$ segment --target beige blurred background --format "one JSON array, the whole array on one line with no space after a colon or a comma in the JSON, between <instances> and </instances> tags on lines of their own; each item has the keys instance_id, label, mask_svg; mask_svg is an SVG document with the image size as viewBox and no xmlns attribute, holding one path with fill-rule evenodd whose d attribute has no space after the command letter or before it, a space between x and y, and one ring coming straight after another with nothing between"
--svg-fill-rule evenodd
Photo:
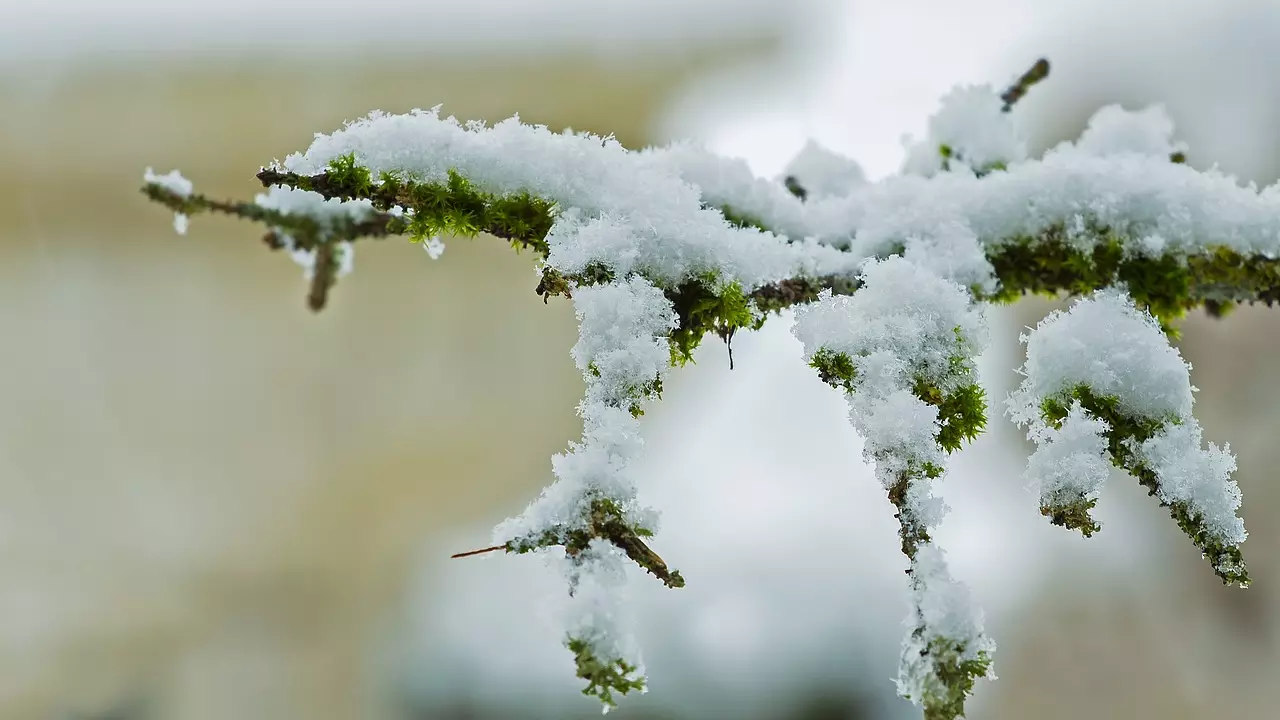
<instances>
[{"instance_id":1,"label":"beige blurred background","mask_svg":"<svg viewBox=\"0 0 1280 720\"><path fill-rule=\"evenodd\" d=\"M305 147L311 136L375 108L397 112L438 103L459 117L498 120L518 111L526 121L613 134L632 148L667 139L671 112L699 82L783 65L794 28L764 20L726 34L603 54L588 44L466 50L272 54L233 48L197 55L138 56L104 50L47 61L13 59L0 76L0 333L6 338L0 388L0 719L247 720L586 716L597 711L569 687L560 704L523 712L520 694L493 704L457 702L437 684L418 689L414 676L440 676L461 651L410 630L418 597L473 597L434 568L467 537L487 545L486 527L521 508L549 478L549 457L577 435L578 378L566 354L576 335L569 303L538 303L531 260L490 239L453 240L438 263L396 240L357 248L356 272L339 283L326 312L310 315L300 268L263 248L253 228L224 218L197 218L185 238L137 192L143 167L179 168L206 193L244 198L259 190L252 176L259 164ZM1273 425L1280 396L1280 316L1261 308L1244 310L1225 321L1188 320L1183 351L1193 365L1206 434L1237 451L1256 586L1245 593L1222 588L1154 504L1132 487L1107 491L1150 542L1102 567L1032 519L1045 547L1035 584L1021 588L1016 606L988 613L1000 645L999 682L981 687L973 718L1261 718L1275 715L1270 686L1279 676L1280 491L1271 474L1280 458ZM1092 110L1105 102L1151 100L1145 59L1109 85L1087 69L1063 72L1061 92L1028 102L1041 146L1076 133ZM885 657L864 684L884 697L852 700L825 686L773 701L775 718L873 718L899 713L888 678L897 657ZM749 691L749 680L726 680L683 709L640 703L623 717L740 717L715 698ZM1014 431L996 422L987 448L1013 471L995 480L1014 487L1024 449ZM1000 316L1006 335L1037 319L1050 305L1033 302ZM875 624L889 627L892 654L900 615L893 595ZM994 365L1019 365L1016 343L993 349ZM405 660L405 644L427 645L435 664ZM1270 183L1277 167L1263 163L1247 171ZM821 588L830 569L815 568L806 580ZM669 436L675 417L658 415Z\"/></svg>"}]
</instances>

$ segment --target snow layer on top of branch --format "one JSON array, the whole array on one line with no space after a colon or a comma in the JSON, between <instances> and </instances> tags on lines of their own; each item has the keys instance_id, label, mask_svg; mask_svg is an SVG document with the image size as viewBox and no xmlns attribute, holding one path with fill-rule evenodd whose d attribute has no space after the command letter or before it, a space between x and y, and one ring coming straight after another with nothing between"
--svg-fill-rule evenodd
<instances>
[{"instance_id":1,"label":"snow layer on top of branch","mask_svg":"<svg viewBox=\"0 0 1280 720\"><path fill-rule=\"evenodd\" d=\"M493 126L440 117L437 109L401 115L373 114L330 135L320 135L305 153L288 156L283 167L305 175L323 172L331 160L349 153L374 173L397 171L419 180L444 181L453 168L482 190L499 194L527 191L555 202L564 217L550 237L553 267L572 274L597 261L620 272L642 271L656 280L674 282L721 267L748 289L799 274L847 274L864 258L901 251L911 237L934 237L967 228L984 249L1058 228L1083 249L1097 244L1101 227L1128 241L1132 253L1199 252L1213 244L1246 253L1280 257L1280 189L1245 187L1216 170L1201 171L1168 160L1170 124L1160 108L1134 113L1111 109L1098 114L1080 143L1060 145L1039 160L1024 160L979 178L967 171L893 177L877 183L846 183L849 194L799 200L779 184L753 176L743 161L717 157L696 146L680 144L664 150L631 153L611 138L554 132L510 118ZM964 109L1006 131L1009 121L993 93L971 89L954 93L936 125L960 134ZM817 242L784 242L768 234L728 225L715 209L724 206L741 220L767 227L794 240L810 237ZM1017 157L1013 145L989 139L962 147L1002 147ZM849 254L822 245L850 246ZM989 157L993 148L968 159Z\"/></svg>"},{"instance_id":2,"label":"snow layer on top of branch","mask_svg":"<svg viewBox=\"0 0 1280 720\"><path fill-rule=\"evenodd\" d=\"M729 207L740 216L761 222L776 232L793 237L804 237L810 234L803 203L782 185L757 176L751 170L745 160L720 156L699 145L686 142L677 142L667 147L647 149L639 154L643 160L662 172L675 175L700 189L703 202L714 207Z\"/></svg>"},{"instance_id":3,"label":"snow layer on top of branch","mask_svg":"<svg viewBox=\"0 0 1280 720\"><path fill-rule=\"evenodd\" d=\"M157 184L182 197L189 197L193 191L193 183L182 175L179 171L175 169L164 175L157 175L149 166L144 173L144 182Z\"/></svg>"},{"instance_id":4,"label":"snow layer on top of branch","mask_svg":"<svg viewBox=\"0 0 1280 720\"><path fill-rule=\"evenodd\" d=\"M821 275L850 273L858 259L815 242L787 243L769 233L731 226L717 210L704 208L701 191L652 158L626 150L616 140L583 133L552 133L546 127L522 124L516 116L489 127L477 120L462 124L452 117L441 119L438 108L401 115L374 113L330 135L319 135L305 153L291 155L282 163L286 170L303 174L324 173L330 161L350 153L376 177L383 172L399 173L419 181L445 182L453 169L480 189L497 194L527 192L556 202L563 216L546 239L551 247L549 263L564 273L576 273L597 262L623 274L640 270L653 279L675 283L700 273L717 272L750 288L802 274Z\"/></svg>"},{"instance_id":5,"label":"snow layer on top of branch","mask_svg":"<svg viewBox=\"0 0 1280 720\"><path fill-rule=\"evenodd\" d=\"M1024 381L1009 403L1017 419L1040 416L1039 399L1058 395L1082 384L1089 386L1098 395L1118 397L1120 409L1127 414L1143 417L1179 419L1191 417L1194 390L1189 379L1189 365L1185 363L1152 316L1138 310L1127 295L1118 290L1105 290L1078 302L1067 312L1055 311L1042 320L1034 331L1021 337L1027 345Z\"/></svg>"},{"instance_id":6,"label":"snow layer on top of branch","mask_svg":"<svg viewBox=\"0 0 1280 720\"><path fill-rule=\"evenodd\" d=\"M997 247L1010 239L1036 236L1056 226L1065 227L1066 239L1086 249L1097 242L1096 231L1089 225L1106 227L1135 241L1129 248L1136 254L1177 251L1192 255L1211 245L1225 246L1246 254L1256 253L1271 257L1280 256L1280 191L1273 185L1262 191L1239 186L1234 178L1212 170L1202 172L1167 159L1130 153L1100 158L1068 145L1047 153L1043 160L1023 162L979 179L967 173L941 173L929 179L909 175L888 179L844 200L844 208L824 208L810 220L857 229L853 252L866 255L884 253L911 235L934 233L939 226L957 222L968 225L986 247Z\"/></svg>"}]
</instances>

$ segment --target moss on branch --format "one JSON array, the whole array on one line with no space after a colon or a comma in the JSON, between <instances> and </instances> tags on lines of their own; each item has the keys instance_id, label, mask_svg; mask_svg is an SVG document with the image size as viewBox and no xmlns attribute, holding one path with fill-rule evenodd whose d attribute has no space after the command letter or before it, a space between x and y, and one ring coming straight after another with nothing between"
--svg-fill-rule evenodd
<instances>
[{"instance_id":1,"label":"moss on branch","mask_svg":"<svg viewBox=\"0 0 1280 720\"><path fill-rule=\"evenodd\" d=\"M1089 224L1083 237L1070 237L1061 222L1030 236L984 239L997 281L996 291L978 299L1006 304L1028 294L1079 295L1124 282L1137 303L1154 314L1171 333L1177 320L1193 309L1203 307L1213 316L1222 316L1241 303L1274 303L1280 299L1280 259L1244 254L1223 246L1208 246L1199 253L1169 252L1156 255L1134 252L1133 239L1103 225ZM265 186L286 186L318 193L327 198L370 200L377 212L361 222L334 218L323 228L314 218L267 209L251 203L213 201L201 195L180 196L155 183L144 186L143 191L150 199L184 215L218 212L259 222L288 233L298 249L312 249L328 239L350 241L404 234L418 241L439 234L473 236L483 232L509 240L515 248L529 248L545 259L549 251L545 238L556 218L557 204L526 192L502 195L482 191L454 170L444 182L423 182L385 172L375 181L369 170L358 165L353 154L333 160L325 173L305 175L264 168L257 176ZM818 278L798 277L742 291L758 312L751 327L758 328L770 313L814 301L822 290L851 295L857 288L856 277L831 276ZM548 268L537 290L544 297L569 294L572 286L611 281L613 273L601 266L593 266L571 278ZM729 328L733 324L698 323L691 317L681 317L683 331L676 353L685 359L705 333ZM705 291L694 292L693 284L668 290L687 304L690 314L717 302L717 291L698 278L689 279ZM768 229L757 219L723 208L726 219L741 226ZM392 215L392 208L403 208L403 216ZM268 235L268 245L279 246L279 242Z\"/></svg>"},{"instance_id":2,"label":"moss on branch","mask_svg":"<svg viewBox=\"0 0 1280 720\"><path fill-rule=\"evenodd\" d=\"M1176 418L1159 419L1129 414L1121 411L1119 397L1098 395L1088 385L1078 385L1042 401L1041 411L1045 421L1055 428L1060 427L1074 402L1078 402L1085 411L1106 423L1108 428L1105 434L1108 452L1114 465L1129 472L1152 496L1159 497L1159 479L1155 471L1138 458L1135 448L1156 435L1167 423L1176 422ZM1224 584L1236 584L1246 588L1251 581L1239 546L1223 544L1209 529L1188 503L1180 501L1170 502L1160 499L1160 505L1169 509L1170 515L1208 561ZM1094 503L1087 502L1058 506L1042 507L1041 511L1053 524L1079 530L1087 536L1098 530L1099 526L1088 514Z\"/></svg>"},{"instance_id":3,"label":"moss on branch","mask_svg":"<svg viewBox=\"0 0 1280 720\"><path fill-rule=\"evenodd\" d=\"M572 558L578 557L586 550L593 539L602 539L619 548L630 559L670 588L684 587L685 582L679 571L669 569L661 557L646 545L643 538L652 536L652 531L646 528L627 524L620 505L606 498L597 498L591 501L582 525L571 527L558 525L535 536L516 538L490 549L502 549L510 553L523 554L546 547L563 546L567 555ZM455 557L465 556L471 553L462 553Z\"/></svg>"}]
</instances>

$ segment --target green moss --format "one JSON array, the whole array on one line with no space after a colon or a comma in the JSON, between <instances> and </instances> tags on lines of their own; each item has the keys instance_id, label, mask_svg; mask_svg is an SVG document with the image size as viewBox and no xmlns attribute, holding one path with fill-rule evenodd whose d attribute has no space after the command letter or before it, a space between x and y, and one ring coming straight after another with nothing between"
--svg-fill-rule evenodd
<instances>
[{"instance_id":1,"label":"green moss","mask_svg":"<svg viewBox=\"0 0 1280 720\"><path fill-rule=\"evenodd\" d=\"M633 417L638 418L644 415L644 411L641 405L641 401L661 399L663 385L660 377L656 377L651 381L639 386L628 388L628 396L633 399L627 409Z\"/></svg>"},{"instance_id":2,"label":"green moss","mask_svg":"<svg viewBox=\"0 0 1280 720\"><path fill-rule=\"evenodd\" d=\"M987 421L986 413L987 407L985 391L981 386L975 383L964 385L945 394L936 386L918 377L912 390L916 397L938 408L940 428L936 437L939 447L949 453L957 451L967 442L971 442L985 430Z\"/></svg>"},{"instance_id":3,"label":"green moss","mask_svg":"<svg viewBox=\"0 0 1280 720\"><path fill-rule=\"evenodd\" d=\"M671 361L672 366L682 366L692 360L692 354L707 333L712 332L727 340L739 329L753 327L755 323L749 301L741 286L735 282L723 283L715 273L707 272L664 292L671 302L680 324L670 335Z\"/></svg>"},{"instance_id":4,"label":"green moss","mask_svg":"<svg viewBox=\"0 0 1280 720\"><path fill-rule=\"evenodd\" d=\"M1149 310L1167 332L1176 337L1176 322L1189 311L1202 306L1219 317L1241 302L1262 302L1270 305L1280 299L1280 260L1258 256L1247 256L1221 246L1190 255L1168 253L1151 257L1125 251L1129 239L1106 227L1088 226L1086 232L1096 240L1088 250L1068 241L1062 225L1049 228L1036 237L1017 237L987 252L998 279L997 291L982 299L1005 303L1012 302L1027 294L1057 295L1063 293L1082 296L1123 282L1138 305Z\"/></svg>"},{"instance_id":5,"label":"green moss","mask_svg":"<svg viewBox=\"0 0 1280 720\"><path fill-rule=\"evenodd\" d=\"M523 192L499 195L481 190L455 170L450 169L444 182L418 181L395 172L381 172L375 185L368 169L357 165L353 153L331 160L326 173L310 176L265 169L258 175L265 185L281 185L317 192L327 197L369 199L378 210L386 211L393 207L405 208L407 217L404 229L414 242L445 234L470 237L483 232L507 239L518 249L529 248L545 257L549 251L545 238L555 220L556 208L554 202Z\"/></svg>"},{"instance_id":6,"label":"green moss","mask_svg":"<svg viewBox=\"0 0 1280 720\"><path fill-rule=\"evenodd\" d=\"M1153 496L1158 497L1159 479L1155 472L1137 458L1134 448L1154 436L1168 423L1178 423L1177 417L1157 418L1137 416L1124 411L1118 397L1099 395L1086 385L1077 385L1042 401L1041 411L1045 421L1055 428L1059 427L1076 401L1091 415L1104 421L1109 427L1105 435L1108 445L1108 452L1114 465L1128 471ZM1171 515L1182 531L1188 535L1224 583L1247 586L1250 581L1240 547L1223 544L1209 532L1202 519L1184 502L1170 503L1160 500L1161 506L1169 508ZM1097 530L1099 526L1087 515L1087 508L1065 508L1061 511L1045 512L1054 524L1079 529L1087 535Z\"/></svg>"},{"instance_id":7,"label":"green moss","mask_svg":"<svg viewBox=\"0 0 1280 720\"><path fill-rule=\"evenodd\" d=\"M398 204L411 209L410 232L416 242L442 234L472 237L483 231L510 240L514 248L528 247L544 257L550 252L545 238L554 221L554 204L525 192L499 196L479 190L456 170L450 170L445 183L432 183L395 180L394 191Z\"/></svg>"},{"instance_id":8,"label":"green moss","mask_svg":"<svg viewBox=\"0 0 1280 720\"><path fill-rule=\"evenodd\" d=\"M964 643L946 637L933 637L921 654L928 656L935 682L926 683L923 697L918 699L923 707L925 720L954 720L964 715L965 700L972 694L976 680L988 676L993 659L988 651L980 650L970 656Z\"/></svg>"},{"instance_id":9,"label":"green moss","mask_svg":"<svg viewBox=\"0 0 1280 720\"><path fill-rule=\"evenodd\" d=\"M917 377L913 384L912 393L921 400L938 408L940 428L936 436L939 447L949 453L959 450L965 442L971 441L984 431L987 423L985 390L976 383L967 383L947 392L922 377ZM808 364L816 369L823 382L848 392L854 392L857 374L853 359L847 354L822 347L815 352ZM960 354L950 358L952 374L957 376L968 375L972 362Z\"/></svg>"},{"instance_id":10,"label":"green moss","mask_svg":"<svg viewBox=\"0 0 1280 720\"><path fill-rule=\"evenodd\" d=\"M854 382L856 378L856 368L850 356L845 353L833 351L825 347L821 347L813 355L810 360L809 365L817 371L820 379L825 383L849 393L854 392Z\"/></svg>"},{"instance_id":11,"label":"green moss","mask_svg":"<svg viewBox=\"0 0 1280 720\"><path fill-rule=\"evenodd\" d=\"M596 656L589 641L569 636L564 643L574 655L577 677L587 681L587 685L582 691L583 695L596 697L609 709L617 706L614 693L626 696L631 691L645 691L645 679L637 673L639 668L620 659L603 660Z\"/></svg>"},{"instance_id":12,"label":"green moss","mask_svg":"<svg viewBox=\"0 0 1280 720\"><path fill-rule=\"evenodd\" d=\"M345 188L344 199L367 197L373 188L372 176L368 169L357 164L354 152L333 159L327 164L326 174L334 186Z\"/></svg>"}]
</instances>

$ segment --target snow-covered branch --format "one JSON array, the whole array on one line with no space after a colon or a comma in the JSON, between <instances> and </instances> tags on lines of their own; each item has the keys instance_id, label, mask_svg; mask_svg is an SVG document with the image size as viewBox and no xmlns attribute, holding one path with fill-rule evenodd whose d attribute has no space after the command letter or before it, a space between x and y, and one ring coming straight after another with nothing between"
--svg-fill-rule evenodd
<instances>
[{"instance_id":1,"label":"snow-covered branch","mask_svg":"<svg viewBox=\"0 0 1280 720\"><path fill-rule=\"evenodd\" d=\"M1083 297L1068 313L1051 314L1029 337L1025 381L1008 406L1039 446L1027 466L1051 522L1091 534L1101 529L1089 514L1112 464L1126 470L1160 499L1225 582L1247 585L1233 461L1227 449L1202 448L1202 430L1191 413L1189 370L1169 343L1179 318L1197 307L1219 316L1238 304L1280 300L1280 187L1243 187L1224 173L1192 169L1163 108L1099 110L1080 139L1030 158L1018 129L1015 103L1049 72L1043 60L1005 89L961 87L945 96L924 137L909 144L902 174L871 183L855 162L809 143L778 179L757 178L742 160L724 159L690 143L636 152L591 133L559 133L512 118L493 125L441 117L439 108L400 115L370 114L257 174L268 190L250 203L221 202L196 194L182 175L145 173L143 192L172 211L180 233L191 215L215 211L263 223L270 247L288 249L308 271L311 307L319 309L362 238L405 235L438 258L444 236L494 235L535 254L541 273L538 295L571 298L581 327L572 355L586 382L583 438L553 460L554 482L519 516L496 527L493 551L524 553L561 548L572 605L564 637L588 693L612 708L617 696L645 688L642 664L623 602L623 561L633 562L673 589L686 582L651 547L658 513L639 504L630 469L642 448L639 422L646 404L659 398L667 371L686 362L708 332L727 342L784 309L796 307L795 332L819 377L845 394L850 418L897 514L913 597L898 681L900 694L922 705L928 720L959 718L978 678L991 676L994 646L964 586L953 578L932 534L947 509L931 491L945 477L947 457L983 431L988 420L986 394L975 378L974 360L987 344L983 308L1034 293Z\"/></svg>"}]
</instances>

